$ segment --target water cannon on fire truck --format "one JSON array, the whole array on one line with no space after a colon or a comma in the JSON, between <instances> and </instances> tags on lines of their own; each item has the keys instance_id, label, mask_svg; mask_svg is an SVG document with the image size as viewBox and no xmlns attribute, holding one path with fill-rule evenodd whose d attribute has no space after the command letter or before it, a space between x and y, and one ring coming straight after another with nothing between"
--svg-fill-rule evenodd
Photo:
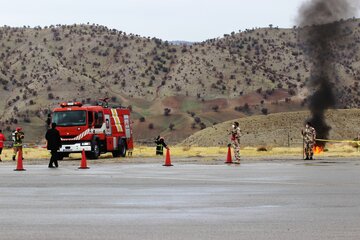
<instances>
[{"instance_id":1,"label":"water cannon on fire truck","mask_svg":"<svg viewBox=\"0 0 360 240\"><path fill-rule=\"evenodd\" d=\"M80 102L67 102L61 103L59 108L54 108L52 115L52 122L57 123L57 128L60 133L62 142L62 146L59 151L60 158L67 157L72 153L81 153L83 148L88 158L93 159L97 159L102 153L111 152L114 157L125 157L127 150L133 150L133 135L130 120L130 111L128 108L118 107L110 108L108 105L108 98L100 99L100 103L95 106L90 106L84 105Z\"/></svg>"}]
</instances>

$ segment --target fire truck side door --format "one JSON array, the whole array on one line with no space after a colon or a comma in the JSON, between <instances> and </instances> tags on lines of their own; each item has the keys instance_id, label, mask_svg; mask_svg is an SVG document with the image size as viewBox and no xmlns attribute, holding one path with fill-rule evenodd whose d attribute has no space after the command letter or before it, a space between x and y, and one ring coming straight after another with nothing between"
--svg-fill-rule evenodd
<instances>
[{"instance_id":1,"label":"fire truck side door","mask_svg":"<svg viewBox=\"0 0 360 240\"><path fill-rule=\"evenodd\" d=\"M88 111L88 125L90 129L93 125L94 121L93 111L92 113L92 111Z\"/></svg>"},{"instance_id":2,"label":"fire truck side door","mask_svg":"<svg viewBox=\"0 0 360 240\"><path fill-rule=\"evenodd\" d=\"M105 126L106 124L105 133L107 135L111 135L112 133L111 127L110 116L109 114L106 114L104 115L105 119Z\"/></svg>"},{"instance_id":3,"label":"fire truck side door","mask_svg":"<svg viewBox=\"0 0 360 240\"><path fill-rule=\"evenodd\" d=\"M103 112L99 111L101 112L95 112L95 128L101 128L103 124L104 120L103 119Z\"/></svg>"},{"instance_id":4,"label":"fire truck side door","mask_svg":"<svg viewBox=\"0 0 360 240\"><path fill-rule=\"evenodd\" d=\"M128 115L124 115L124 120L125 130L126 138L130 138L131 137L131 133L130 126L129 117Z\"/></svg>"}]
</instances>

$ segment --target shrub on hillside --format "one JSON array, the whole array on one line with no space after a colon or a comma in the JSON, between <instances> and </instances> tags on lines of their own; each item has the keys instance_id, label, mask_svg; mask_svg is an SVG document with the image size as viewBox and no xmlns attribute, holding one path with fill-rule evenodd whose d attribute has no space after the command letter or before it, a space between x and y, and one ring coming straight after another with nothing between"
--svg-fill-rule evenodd
<instances>
[{"instance_id":1,"label":"shrub on hillside","mask_svg":"<svg viewBox=\"0 0 360 240\"><path fill-rule=\"evenodd\" d=\"M262 108L261 110L262 114L267 115L268 113L268 109L266 108Z\"/></svg>"},{"instance_id":2,"label":"shrub on hillside","mask_svg":"<svg viewBox=\"0 0 360 240\"><path fill-rule=\"evenodd\" d=\"M169 116L171 111L172 110L168 108L164 108L164 116Z\"/></svg>"}]
</instances>

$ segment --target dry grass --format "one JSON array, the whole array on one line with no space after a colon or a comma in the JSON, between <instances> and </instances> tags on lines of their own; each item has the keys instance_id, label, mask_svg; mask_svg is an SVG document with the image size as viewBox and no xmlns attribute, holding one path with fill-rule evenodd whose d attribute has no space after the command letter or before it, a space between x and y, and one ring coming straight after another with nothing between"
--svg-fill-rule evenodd
<instances>
[{"instance_id":1,"label":"dry grass","mask_svg":"<svg viewBox=\"0 0 360 240\"><path fill-rule=\"evenodd\" d=\"M175 146L170 148L171 156L180 157L226 157L228 151L227 147L199 147L179 146ZM243 147L240 152L243 157L258 157L258 158L270 156L302 156L302 149L299 147L280 147L268 148L267 151L258 151L258 147ZM357 151L357 149L347 144L328 144L325 152L319 154L316 156L329 157L355 157L360 156L360 152ZM155 157L155 147L138 146L134 149L133 154L134 157Z\"/></svg>"},{"instance_id":2,"label":"dry grass","mask_svg":"<svg viewBox=\"0 0 360 240\"><path fill-rule=\"evenodd\" d=\"M188 158L195 157L219 157L226 158L228 149L225 147L203 147L175 146L170 149L171 156L176 157ZM259 158L273 156L285 157L287 156L292 157L301 156L302 152L301 148L295 147L290 148L284 147L280 147L268 148L267 151L258 151L258 148L254 147L245 147L240 149L242 157L252 157ZM327 144L326 151L315 156L328 157L360 157L360 152L355 148L347 144ZM24 157L29 160L44 159L48 159L50 156L49 152L45 149L41 148L24 148ZM146 158L155 157L155 147L139 146L134 149L133 154L133 158ZM4 149L2 155L2 159L6 161L11 160L12 154L12 149ZM80 154L73 154L69 157L76 159L82 158ZM112 157L111 153L101 155L102 158L110 158Z\"/></svg>"}]
</instances>

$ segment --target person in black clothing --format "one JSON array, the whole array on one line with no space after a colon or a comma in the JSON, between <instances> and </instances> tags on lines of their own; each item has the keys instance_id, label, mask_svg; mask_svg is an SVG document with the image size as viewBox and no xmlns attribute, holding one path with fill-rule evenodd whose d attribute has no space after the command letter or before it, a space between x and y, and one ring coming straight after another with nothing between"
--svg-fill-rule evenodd
<instances>
[{"instance_id":1,"label":"person in black clothing","mask_svg":"<svg viewBox=\"0 0 360 240\"><path fill-rule=\"evenodd\" d=\"M56 152L60 149L61 145L61 140L59 131L56 128L56 123L52 123L51 125L51 129L49 129L46 133L45 137L47 141L47 149L51 151L51 156L48 168L54 168L53 163L57 169L58 165L58 152Z\"/></svg>"},{"instance_id":2,"label":"person in black clothing","mask_svg":"<svg viewBox=\"0 0 360 240\"><path fill-rule=\"evenodd\" d=\"M156 155L163 155L163 148L169 149L168 148L165 142L163 137L158 136L155 140L156 146Z\"/></svg>"}]
</instances>

